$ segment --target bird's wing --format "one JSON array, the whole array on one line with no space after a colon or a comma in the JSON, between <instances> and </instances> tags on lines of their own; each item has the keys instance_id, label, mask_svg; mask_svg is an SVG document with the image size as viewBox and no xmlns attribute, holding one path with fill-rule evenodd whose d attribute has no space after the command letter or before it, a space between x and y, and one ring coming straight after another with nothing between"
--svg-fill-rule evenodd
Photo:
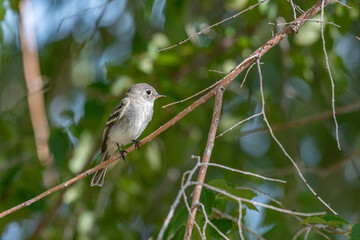
<instances>
[{"instance_id":1,"label":"bird's wing","mask_svg":"<svg viewBox=\"0 0 360 240\"><path fill-rule=\"evenodd\" d=\"M120 102L114 109L112 113L110 115L106 124L105 131L104 129L103 135L102 152L103 154L106 150L106 145L108 137L109 132L113 125L119 120L123 117L125 110L128 106L130 104L130 100L127 98L125 98L120 101Z\"/></svg>"}]
</instances>

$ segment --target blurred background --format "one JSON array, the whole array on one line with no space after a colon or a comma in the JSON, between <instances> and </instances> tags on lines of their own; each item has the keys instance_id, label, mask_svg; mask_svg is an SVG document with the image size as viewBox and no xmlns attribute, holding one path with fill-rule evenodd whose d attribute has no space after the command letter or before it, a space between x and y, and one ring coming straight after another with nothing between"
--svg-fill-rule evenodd
<instances>
[{"instance_id":1,"label":"blurred background","mask_svg":"<svg viewBox=\"0 0 360 240\"><path fill-rule=\"evenodd\" d=\"M183 99L209 86L225 75L211 70L228 72L279 30L269 23L289 22L294 19L290 2L269 0L250 11L218 26L184 44L170 50L161 52L155 51L181 41L202 29L234 14L258 2L248 0L176 1L156 0L152 1L102 0L53 1L45 0L24 1L20 5L18 0L1 0L0 12L0 211L4 211L41 193L47 189L70 179L81 172L98 164L103 130L108 116L129 87L135 83L146 82L168 97L156 102L154 117L140 139L148 135L188 106L193 100L162 109L162 105ZM338 150L335 138L335 128L331 110L331 85L326 67L318 23L306 23L297 34L293 34L272 49L261 60L268 121L273 125L275 134L300 167L310 185L328 203L351 225L360 221L360 112L360 42L355 36L360 36L359 1L346 1L353 9L331 3L325 10L325 20L342 26L324 25L326 46L335 83L335 94L342 151ZM190 155L201 156L204 150L212 114L213 103L211 99L146 145L128 155L126 162L120 161L108 173L103 188L90 187L90 176L0 220L1 239L147 239L156 236L179 190L182 174L195 166L196 162ZM287 158L267 132L262 130L264 126L263 118L255 118L216 139L211 161L231 167L285 180L287 184L272 183L210 166L205 182L222 179L230 186L255 188L265 192L283 203L287 209L306 212L328 211L306 187ZM258 73L256 67L250 71L243 87L239 87L246 73L241 74L225 92L223 109L218 134L239 121L261 110ZM290 239L304 226L291 216L262 208L255 210L244 208L244 223L266 239ZM236 223L208 211L214 223L231 239L239 239ZM174 239L182 239L187 218L182 202L176 210L176 222L172 224L171 229ZM232 216L238 216L236 204L216 197L213 204ZM306 11L315 1L293 1ZM208 240L221 238L208 228ZM260 195L248 197L261 202L270 203ZM327 234L332 239L345 239L344 235ZM323 239L318 235L310 233L311 239ZM247 239L257 239L252 235L244 232ZM204 217L200 212L197 221L202 222Z\"/></svg>"}]
</instances>

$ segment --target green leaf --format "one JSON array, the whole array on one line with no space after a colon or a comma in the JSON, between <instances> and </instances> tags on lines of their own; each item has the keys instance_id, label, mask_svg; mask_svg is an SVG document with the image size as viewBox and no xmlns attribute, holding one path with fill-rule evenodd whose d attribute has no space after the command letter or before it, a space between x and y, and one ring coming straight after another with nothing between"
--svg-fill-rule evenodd
<instances>
[{"instance_id":1,"label":"green leaf","mask_svg":"<svg viewBox=\"0 0 360 240\"><path fill-rule=\"evenodd\" d=\"M233 225L232 221L227 219L222 218L220 219L215 219L210 221L225 235L231 229ZM209 226L207 228L207 235L213 239L222 239L221 235L213 228L214 227Z\"/></svg>"},{"instance_id":2,"label":"green leaf","mask_svg":"<svg viewBox=\"0 0 360 240\"><path fill-rule=\"evenodd\" d=\"M212 208L214 204L215 198L215 193L209 189L203 188L200 199L200 202L203 203L207 214L210 215L212 212Z\"/></svg>"},{"instance_id":3,"label":"green leaf","mask_svg":"<svg viewBox=\"0 0 360 240\"><path fill-rule=\"evenodd\" d=\"M349 240L359 240L360 238L360 223L355 224L353 227L352 227Z\"/></svg>"},{"instance_id":4,"label":"green leaf","mask_svg":"<svg viewBox=\"0 0 360 240\"><path fill-rule=\"evenodd\" d=\"M330 215L325 215L323 216L309 217L305 219L300 223L305 224L323 224L332 227L338 227L340 228L344 226L342 225L346 225L350 226L348 222L344 219L338 216Z\"/></svg>"}]
</instances>

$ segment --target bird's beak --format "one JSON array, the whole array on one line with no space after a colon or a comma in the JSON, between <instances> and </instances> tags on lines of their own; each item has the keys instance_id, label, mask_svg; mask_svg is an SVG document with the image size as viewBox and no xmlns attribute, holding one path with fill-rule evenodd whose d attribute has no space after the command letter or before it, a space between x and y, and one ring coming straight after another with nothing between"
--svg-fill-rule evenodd
<instances>
[{"instance_id":1,"label":"bird's beak","mask_svg":"<svg viewBox=\"0 0 360 240\"><path fill-rule=\"evenodd\" d=\"M161 98L165 98L167 96L163 95L158 94L158 95L155 96L156 99Z\"/></svg>"}]
</instances>

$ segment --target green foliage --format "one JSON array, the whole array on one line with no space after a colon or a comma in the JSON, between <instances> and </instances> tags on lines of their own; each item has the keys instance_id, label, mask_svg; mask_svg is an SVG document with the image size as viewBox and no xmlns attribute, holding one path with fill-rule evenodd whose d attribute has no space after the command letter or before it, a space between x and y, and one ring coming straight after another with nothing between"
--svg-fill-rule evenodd
<instances>
[{"instance_id":1,"label":"green foliage","mask_svg":"<svg viewBox=\"0 0 360 240\"><path fill-rule=\"evenodd\" d=\"M360 239L360 223L358 223L354 225L351 230L352 230L350 236L349 240L356 240Z\"/></svg>"},{"instance_id":2,"label":"green foliage","mask_svg":"<svg viewBox=\"0 0 360 240\"><path fill-rule=\"evenodd\" d=\"M326 225L332 227L336 227L340 228L344 227L344 225L350 226L348 222L344 219L342 217L331 215L323 215L325 216L321 216L309 217L305 219L300 223L305 224L321 224Z\"/></svg>"}]
</instances>

